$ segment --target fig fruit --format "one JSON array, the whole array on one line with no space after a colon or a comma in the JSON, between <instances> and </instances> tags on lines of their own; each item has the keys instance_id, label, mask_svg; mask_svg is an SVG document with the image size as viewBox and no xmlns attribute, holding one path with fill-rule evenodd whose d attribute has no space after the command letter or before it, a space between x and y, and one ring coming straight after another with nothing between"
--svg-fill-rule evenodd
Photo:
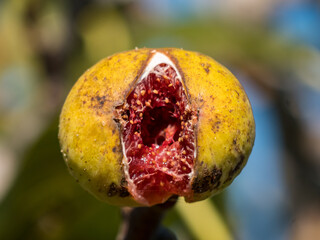
<instances>
[{"instance_id":1,"label":"fig fruit","mask_svg":"<svg viewBox=\"0 0 320 240\"><path fill-rule=\"evenodd\" d=\"M140 206L150 206L164 202L173 195L183 196L187 202L199 201L219 192L229 185L245 165L252 149L255 136L255 125L250 103L242 87L235 77L224 67L209 57L198 53L173 48L163 49L151 49L143 48L116 54L102 60L84 73L71 90L64 104L60 117L59 137L64 158L71 173L82 186L99 199L115 205Z\"/></svg>"}]
</instances>

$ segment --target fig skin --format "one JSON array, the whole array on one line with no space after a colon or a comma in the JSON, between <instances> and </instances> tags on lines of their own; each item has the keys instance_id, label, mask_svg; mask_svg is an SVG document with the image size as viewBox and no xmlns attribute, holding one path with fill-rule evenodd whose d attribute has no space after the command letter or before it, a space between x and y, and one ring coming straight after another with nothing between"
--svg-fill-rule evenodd
<instances>
[{"instance_id":1,"label":"fig skin","mask_svg":"<svg viewBox=\"0 0 320 240\"><path fill-rule=\"evenodd\" d=\"M85 72L74 85L65 102L60 116L59 137L63 155L70 172L77 181L88 191L101 200L114 205L125 206L139 206L140 204L133 199L128 191L122 164L123 155L119 127L115 119L115 108L123 104L147 64L153 51L161 52L170 58L180 73L192 108L198 111L198 120L195 131L197 148L194 169L195 173L191 183L191 193L184 197L187 202L199 201L218 193L228 186L240 172L246 163L253 147L255 136L255 125L250 103L240 83L226 68L209 57L199 53L172 48L162 49L153 49L143 48L116 54L102 60Z\"/></svg>"}]
</instances>

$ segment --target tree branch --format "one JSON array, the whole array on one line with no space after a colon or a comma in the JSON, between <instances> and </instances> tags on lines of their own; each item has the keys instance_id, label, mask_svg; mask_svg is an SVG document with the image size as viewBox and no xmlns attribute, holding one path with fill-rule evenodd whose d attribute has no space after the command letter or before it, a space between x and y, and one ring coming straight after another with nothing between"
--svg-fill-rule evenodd
<instances>
[{"instance_id":1,"label":"tree branch","mask_svg":"<svg viewBox=\"0 0 320 240\"><path fill-rule=\"evenodd\" d=\"M177 196L174 196L164 203L150 207L140 207L134 208L126 207L122 208L122 213L123 221L118 233L117 240L156 240L165 239L172 240L176 239L173 233L167 229L161 226L161 222L166 211L174 206L177 200Z\"/></svg>"}]
</instances>

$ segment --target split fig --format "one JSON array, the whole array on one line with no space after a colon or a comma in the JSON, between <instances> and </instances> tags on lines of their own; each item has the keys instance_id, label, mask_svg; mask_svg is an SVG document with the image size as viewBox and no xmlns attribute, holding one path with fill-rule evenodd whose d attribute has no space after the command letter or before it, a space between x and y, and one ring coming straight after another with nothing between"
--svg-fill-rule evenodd
<instances>
[{"instance_id":1,"label":"split fig","mask_svg":"<svg viewBox=\"0 0 320 240\"><path fill-rule=\"evenodd\" d=\"M71 174L84 188L99 199L115 205L126 206L150 206L164 202L174 195L183 196L187 202L203 200L219 192L228 186L245 166L253 146L255 135L255 124L250 104L246 94L238 80L224 67L209 57L199 53L172 48L162 49L153 49L143 48L116 54L102 60L85 72L75 84L67 97L60 116L59 137L64 158Z\"/></svg>"}]
</instances>

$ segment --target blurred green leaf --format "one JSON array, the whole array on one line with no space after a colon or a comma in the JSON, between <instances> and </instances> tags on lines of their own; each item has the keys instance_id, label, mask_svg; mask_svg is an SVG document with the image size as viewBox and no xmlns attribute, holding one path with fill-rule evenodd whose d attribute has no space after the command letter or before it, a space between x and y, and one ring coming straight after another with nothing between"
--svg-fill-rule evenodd
<instances>
[{"instance_id":1,"label":"blurred green leaf","mask_svg":"<svg viewBox=\"0 0 320 240\"><path fill-rule=\"evenodd\" d=\"M87 8L81 15L79 22L79 30L80 34L83 39L84 43L85 51L92 64L110 55L120 51L128 50L132 47L132 43L128 27L122 16L115 10L107 8L100 8L96 6L95 8L91 7Z\"/></svg>"},{"instance_id":2,"label":"blurred green leaf","mask_svg":"<svg viewBox=\"0 0 320 240\"><path fill-rule=\"evenodd\" d=\"M69 174L59 151L59 145L57 137L57 131L58 121L54 122L38 141L30 150L26 155L20 168L20 172L14 184L6 198L1 202L0 209L0 239L111 239L115 238L120 218L119 209L98 201L80 187Z\"/></svg>"},{"instance_id":3,"label":"blurred green leaf","mask_svg":"<svg viewBox=\"0 0 320 240\"><path fill-rule=\"evenodd\" d=\"M210 239L229 240L233 239L231 234L215 206L208 198L207 200L190 204L186 203L183 201L178 201L177 208L178 212L182 217L191 231L197 239L202 240Z\"/></svg>"}]
</instances>

